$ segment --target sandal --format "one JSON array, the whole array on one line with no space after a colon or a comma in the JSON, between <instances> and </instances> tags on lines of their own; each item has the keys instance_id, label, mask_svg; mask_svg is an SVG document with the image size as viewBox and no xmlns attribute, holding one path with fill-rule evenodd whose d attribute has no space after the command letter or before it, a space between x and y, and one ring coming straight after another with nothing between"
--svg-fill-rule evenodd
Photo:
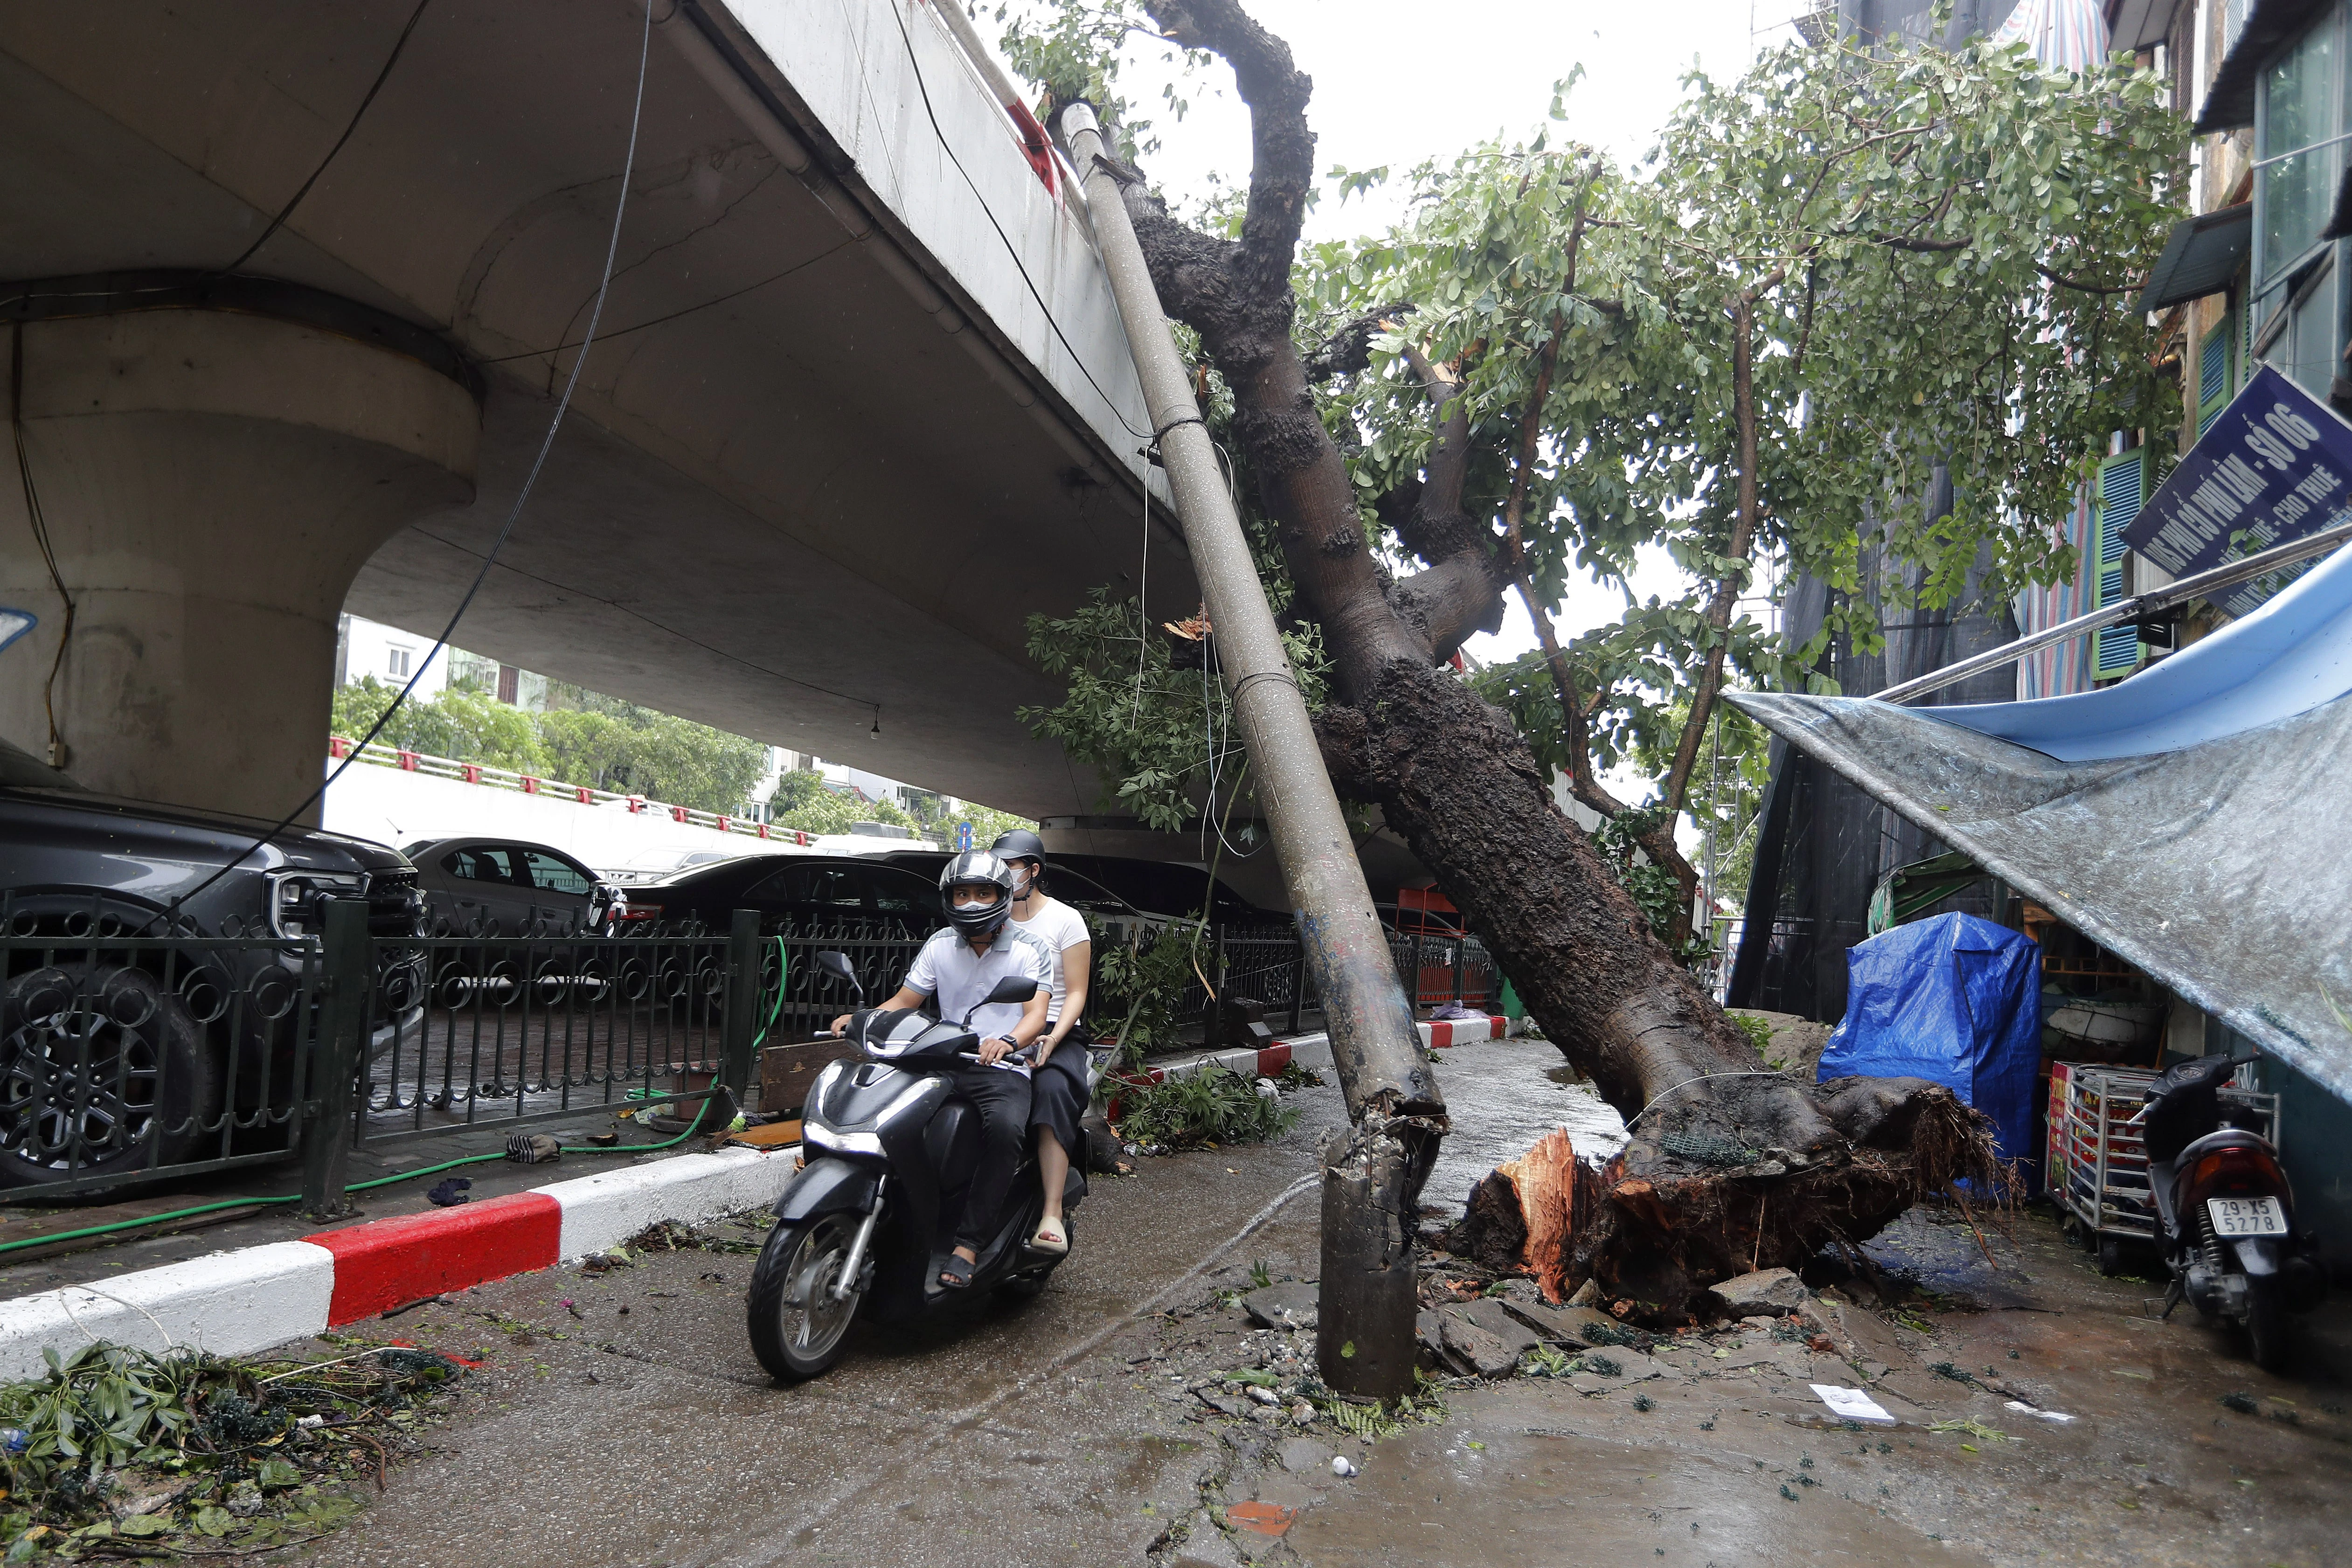
<instances>
[{"instance_id":1,"label":"sandal","mask_svg":"<svg viewBox=\"0 0 2352 1568\"><path fill-rule=\"evenodd\" d=\"M951 1253L943 1266L938 1280L941 1288L961 1290L970 1287L974 1274L975 1264Z\"/></svg>"},{"instance_id":2,"label":"sandal","mask_svg":"<svg viewBox=\"0 0 2352 1568\"><path fill-rule=\"evenodd\" d=\"M1066 1231L1058 1221L1048 1219L1042 1221L1027 1243L1028 1250L1050 1256L1066 1256L1070 1249Z\"/></svg>"}]
</instances>

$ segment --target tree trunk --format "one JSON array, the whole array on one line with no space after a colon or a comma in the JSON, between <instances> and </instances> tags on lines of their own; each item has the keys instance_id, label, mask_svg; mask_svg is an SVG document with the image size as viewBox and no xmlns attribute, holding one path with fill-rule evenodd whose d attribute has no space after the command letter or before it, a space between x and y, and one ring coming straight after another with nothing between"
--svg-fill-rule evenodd
<instances>
[{"instance_id":1,"label":"tree trunk","mask_svg":"<svg viewBox=\"0 0 2352 1568\"><path fill-rule=\"evenodd\" d=\"M1484 941L1548 1035L1632 1124L1633 1141L1597 1179L1604 1189L1575 1237L1575 1270L1663 1318L1684 1315L1707 1283L1765 1264L1798 1265L1832 1239L1859 1240L1955 1176L1985 1175L1990 1150L1982 1121L1944 1089L1916 1080L1848 1080L1817 1089L1764 1070L1748 1040L1652 933L1585 836L1554 806L1541 769L1507 719L1437 665L1452 649L1435 630L1486 624L1517 564L1501 532L1461 515L1459 462L1433 462L1399 531L1430 570L1393 584L1368 549L1345 463L1318 416L1292 327L1290 269L1314 157L1304 110L1310 88L1286 47L1230 0L1146 0L1170 37L1223 56L1253 112L1254 156L1249 205L1240 241L1214 239L1174 221L1138 179L1124 186L1125 202L1165 310L1194 330L1235 396L1234 422L1306 609L1322 629L1336 698L1318 723L1337 784L1379 805Z\"/></svg>"}]
</instances>

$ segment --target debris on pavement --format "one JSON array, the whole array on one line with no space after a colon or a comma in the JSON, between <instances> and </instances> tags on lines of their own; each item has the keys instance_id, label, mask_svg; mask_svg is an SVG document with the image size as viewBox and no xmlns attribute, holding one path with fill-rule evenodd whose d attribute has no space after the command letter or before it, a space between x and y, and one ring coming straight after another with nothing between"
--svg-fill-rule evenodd
<instances>
[{"instance_id":1,"label":"debris on pavement","mask_svg":"<svg viewBox=\"0 0 2352 1568\"><path fill-rule=\"evenodd\" d=\"M428 1201L436 1206L450 1207L469 1202L467 1193L473 1184L469 1178L452 1177L446 1178L431 1188L426 1194Z\"/></svg>"},{"instance_id":2,"label":"debris on pavement","mask_svg":"<svg viewBox=\"0 0 2352 1568\"><path fill-rule=\"evenodd\" d=\"M1844 1386L1812 1384L1811 1389L1832 1411L1842 1418L1874 1425L1894 1426L1896 1419L1862 1390Z\"/></svg>"}]
</instances>

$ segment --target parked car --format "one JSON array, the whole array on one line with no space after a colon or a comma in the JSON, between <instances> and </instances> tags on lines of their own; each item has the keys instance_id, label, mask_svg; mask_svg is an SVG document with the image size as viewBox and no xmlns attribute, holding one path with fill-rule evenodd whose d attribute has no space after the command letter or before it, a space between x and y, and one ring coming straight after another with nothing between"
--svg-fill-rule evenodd
<instances>
[{"instance_id":1,"label":"parked car","mask_svg":"<svg viewBox=\"0 0 2352 1568\"><path fill-rule=\"evenodd\" d=\"M667 934L727 931L736 909L756 909L768 931L788 928L799 935L856 931L875 935L922 936L943 924L936 879L863 856L751 855L703 867L626 889L626 928Z\"/></svg>"},{"instance_id":2,"label":"parked car","mask_svg":"<svg viewBox=\"0 0 2352 1568\"><path fill-rule=\"evenodd\" d=\"M458 837L415 841L401 851L416 868L433 935L562 936L601 931L617 889L572 857L545 845L504 839Z\"/></svg>"},{"instance_id":3,"label":"parked car","mask_svg":"<svg viewBox=\"0 0 2352 1568\"><path fill-rule=\"evenodd\" d=\"M220 1149L222 1108L247 1116L288 1092L300 1000L300 959L282 940L316 933L326 898L362 897L376 938L421 936L425 916L414 866L388 847L302 827L271 832L269 822L101 795L0 742L0 1185L28 1185L134 1170L153 1156L166 1164ZM422 1008L422 955L394 946L378 962L374 1014L384 1032ZM228 948L193 945L196 940L227 938L249 944ZM134 936L165 941L139 949L110 944Z\"/></svg>"},{"instance_id":4,"label":"parked car","mask_svg":"<svg viewBox=\"0 0 2352 1568\"><path fill-rule=\"evenodd\" d=\"M1087 912L1115 919L1137 914L1182 920L1198 916L1208 899L1212 924L1220 927L1251 927L1289 923L1288 912L1261 909L1220 881L1212 892L1208 873L1198 867L1127 858L1077 854L1049 855L1046 884L1052 895ZM935 876L950 857L941 852L900 851L875 857L884 862Z\"/></svg>"},{"instance_id":5,"label":"parked car","mask_svg":"<svg viewBox=\"0 0 2352 1568\"><path fill-rule=\"evenodd\" d=\"M1131 919L1154 913L1141 910L1091 878L1067 868L1058 859L1052 863L1047 880L1053 896L1078 910L1111 920ZM951 856L945 851L908 850L886 853L872 858L935 881Z\"/></svg>"}]
</instances>

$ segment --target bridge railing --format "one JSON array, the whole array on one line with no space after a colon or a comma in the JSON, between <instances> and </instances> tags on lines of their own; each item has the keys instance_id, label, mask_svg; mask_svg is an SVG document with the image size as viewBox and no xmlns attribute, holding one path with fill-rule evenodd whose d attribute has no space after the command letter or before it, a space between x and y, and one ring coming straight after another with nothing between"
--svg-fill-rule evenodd
<instances>
[{"instance_id":1,"label":"bridge railing","mask_svg":"<svg viewBox=\"0 0 2352 1568\"><path fill-rule=\"evenodd\" d=\"M416 774L587 805L624 805L630 814L668 817L673 822L806 847L814 841L805 831L769 825L750 816L711 812L663 802L641 795L610 791L500 768L411 751L380 741L357 747L361 763L397 769ZM350 757L356 745L347 738L332 735L328 742L331 760Z\"/></svg>"}]
</instances>

